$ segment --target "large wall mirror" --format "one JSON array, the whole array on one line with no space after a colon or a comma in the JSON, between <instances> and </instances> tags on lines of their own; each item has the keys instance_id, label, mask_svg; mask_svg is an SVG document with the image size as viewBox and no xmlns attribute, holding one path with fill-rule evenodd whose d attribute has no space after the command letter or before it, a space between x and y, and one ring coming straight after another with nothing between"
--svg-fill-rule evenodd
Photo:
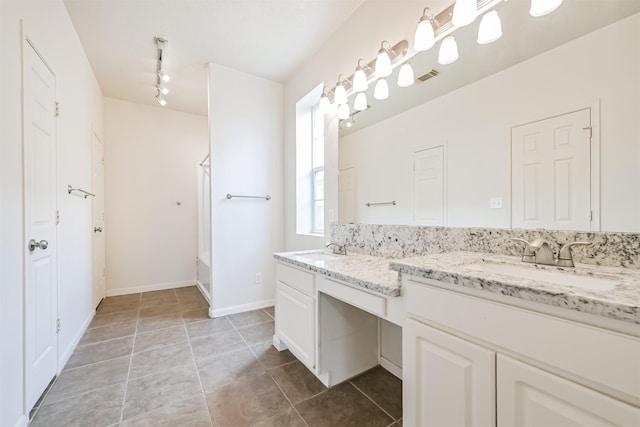
<instances>
[{"instance_id":1,"label":"large wall mirror","mask_svg":"<svg viewBox=\"0 0 640 427\"><path fill-rule=\"evenodd\" d=\"M604 0L578 1L566 0L550 19L530 17L528 1L510 1L499 4L504 36L490 45L476 44L478 22L455 31L460 54L458 61L449 65L437 64L437 46L411 59L417 77L435 68L437 75L407 88L395 86L396 75L389 76L390 96L386 101L371 101L371 109L355 114L353 126L339 130L339 222L521 228L640 232L640 2L628 0Z\"/></svg>"}]
</instances>

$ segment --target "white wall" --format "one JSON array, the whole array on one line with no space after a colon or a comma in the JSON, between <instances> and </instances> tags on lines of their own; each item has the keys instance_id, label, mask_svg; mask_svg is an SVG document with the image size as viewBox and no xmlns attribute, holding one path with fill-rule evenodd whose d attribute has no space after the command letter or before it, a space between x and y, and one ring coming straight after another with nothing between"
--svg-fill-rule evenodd
<instances>
[{"instance_id":1,"label":"white wall","mask_svg":"<svg viewBox=\"0 0 640 427\"><path fill-rule=\"evenodd\" d=\"M282 134L283 88L281 84L253 76L214 64L210 64L209 87L211 151L212 253L213 315L272 305L274 297L275 267L272 252L283 251L283 188L282 177L283 161ZM271 196L271 200L255 199L226 199L226 193L242 195ZM262 284L255 284L255 273L262 273Z\"/></svg>"},{"instance_id":2,"label":"white wall","mask_svg":"<svg viewBox=\"0 0 640 427\"><path fill-rule=\"evenodd\" d=\"M105 216L107 283L107 295L114 295L195 284L197 247L197 165L208 152L207 117L182 113L159 107L152 107L105 97L104 104Z\"/></svg>"},{"instance_id":3,"label":"white wall","mask_svg":"<svg viewBox=\"0 0 640 427\"><path fill-rule=\"evenodd\" d=\"M447 152L448 226L510 227L510 148L509 130L513 126L590 106L595 101L600 103L601 175L601 223L603 231L640 231L640 192L636 190L640 187L640 135L637 124L640 113L640 13L575 40L496 74L340 139L340 168L355 167L357 187L356 214L357 222L401 224L413 224L413 188L412 155L416 151L445 143ZM362 205L369 200L398 200L398 207L367 209ZM503 197L503 209L489 209L489 200L493 197ZM402 137L398 138L398 129L402 129Z\"/></svg>"},{"instance_id":4,"label":"white wall","mask_svg":"<svg viewBox=\"0 0 640 427\"><path fill-rule=\"evenodd\" d=\"M58 228L59 256L59 312L62 326L59 336L59 350L61 363L69 354L92 315L91 232L91 202L68 196L66 189L67 184L91 189L91 137L93 128L100 136L102 132L101 93L62 1L2 1L0 7L1 78L0 85L0 128L2 132L0 140L0 284L0 338L2 358L0 365L0 427L11 426L26 422L26 410L23 404L23 251L24 247L22 197L21 52L20 19L24 21L25 31L56 75L57 97L61 107L61 113L57 121L58 153L58 205L61 215L61 222Z\"/></svg>"}]
</instances>

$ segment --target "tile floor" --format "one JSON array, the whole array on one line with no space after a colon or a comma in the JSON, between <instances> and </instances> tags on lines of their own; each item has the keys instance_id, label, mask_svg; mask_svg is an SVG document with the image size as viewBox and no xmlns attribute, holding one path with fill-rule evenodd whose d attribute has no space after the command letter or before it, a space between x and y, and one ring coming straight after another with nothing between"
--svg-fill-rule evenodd
<instances>
[{"instance_id":1,"label":"tile floor","mask_svg":"<svg viewBox=\"0 0 640 427\"><path fill-rule=\"evenodd\" d=\"M106 298L62 373L56 380L35 412L31 426L213 426L401 426L401 381L379 367L327 390L310 372L287 351L280 353L270 345L274 329L273 307L214 319L208 319L206 302L195 286Z\"/></svg>"}]
</instances>

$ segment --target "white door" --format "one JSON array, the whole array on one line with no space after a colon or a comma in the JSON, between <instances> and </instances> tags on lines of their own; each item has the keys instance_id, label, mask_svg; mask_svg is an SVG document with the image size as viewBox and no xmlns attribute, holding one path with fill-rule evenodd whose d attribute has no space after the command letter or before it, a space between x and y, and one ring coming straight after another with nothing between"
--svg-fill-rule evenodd
<instances>
[{"instance_id":1,"label":"white door","mask_svg":"<svg viewBox=\"0 0 640 427\"><path fill-rule=\"evenodd\" d=\"M355 206L355 168L347 168L339 171L339 215L338 222L343 224L348 223L356 223Z\"/></svg>"},{"instance_id":2,"label":"white door","mask_svg":"<svg viewBox=\"0 0 640 427\"><path fill-rule=\"evenodd\" d=\"M591 204L591 108L512 128L512 227L517 228L543 228L559 230L591 230L592 219Z\"/></svg>"},{"instance_id":3,"label":"white door","mask_svg":"<svg viewBox=\"0 0 640 427\"><path fill-rule=\"evenodd\" d=\"M444 225L444 146L439 146L433 148L420 151L414 153L414 223L417 225L430 225L437 226Z\"/></svg>"},{"instance_id":4,"label":"white door","mask_svg":"<svg viewBox=\"0 0 640 427\"><path fill-rule=\"evenodd\" d=\"M495 426L495 353L489 350L418 322L408 318L403 327L403 425L429 427L456 426Z\"/></svg>"},{"instance_id":5,"label":"white door","mask_svg":"<svg viewBox=\"0 0 640 427\"><path fill-rule=\"evenodd\" d=\"M498 393L497 410L499 426L526 427L546 426L551 427L594 426L640 426L640 409L555 375L502 355L498 355L497 364L497 385Z\"/></svg>"},{"instance_id":6,"label":"white door","mask_svg":"<svg viewBox=\"0 0 640 427\"><path fill-rule=\"evenodd\" d=\"M92 192L96 195L92 199L93 235L92 247L93 293L93 306L96 307L105 296L106 272L105 266L104 207L104 150L102 141L94 131L92 134Z\"/></svg>"},{"instance_id":7,"label":"white door","mask_svg":"<svg viewBox=\"0 0 640 427\"><path fill-rule=\"evenodd\" d=\"M32 407L57 372L57 265L56 194L57 161L55 111L55 77L32 47L25 42L23 65L24 162L25 264L25 329L26 401L28 410Z\"/></svg>"}]
</instances>

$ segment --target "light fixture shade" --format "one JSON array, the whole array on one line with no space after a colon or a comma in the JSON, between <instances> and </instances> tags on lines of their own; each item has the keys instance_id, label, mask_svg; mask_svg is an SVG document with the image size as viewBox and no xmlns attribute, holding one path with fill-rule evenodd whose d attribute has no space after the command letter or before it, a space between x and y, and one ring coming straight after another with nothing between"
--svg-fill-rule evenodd
<instances>
[{"instance_id":1,"label":"light fixture shade","mask_svg":"<svg viewBox=\"0 0 640 427\"><path fill-rule=\"evenodd\" d=\"M414 74L411 64L409 62L405 62L401 67L399 71L397 84L401 87L407 87L413 85L414 81L415 81Z\"/></svg>"},{"instance_id":2,"label":"light fixture shade","mask_svg":"<svg viewBox=\"0 0 640 427\"><path fill-rule=\"evenodd\" d=\"M157 87L161 94L162 93L163 95L167 95L169 92L168 88L163 85L158 85Z\"/></svg>"},{"instance_id":3,"label":"light fixture shade","mask_svg":"<svg viewBox=\"0 0 640 427\"><path fill-rule=\"evenodd\" d=\"M162 70L160 70L158 74L162 81L166 83L167 82L170 80L170 76L167 74Z\"/></svg>"},{"instance_id":4,"label":"light fixture shade","mask_svg":"<svg viewBox=\"0 0 640 427\"><path fill-rule=\"evenodd\" d=\"M491 10L484 15L481 21L479 28L477 42L480 44L488 44L493 42L499 39L502 35L501 21L498 14L496 10Z\"/></svg>"},{"instance_id":5,"label":"light fixture shade","mask_svg":"<svg viewBox=\"0 0 640 427\"><path fill-rule=\"evenodd\" d=\"M367 109L367 101L366 94L363 92L359 92L356 96L353 107L355 111L363 111Z\"/></svg>"},{"instance_id":6,"label":"light fixture shade","mask_svg":"<svg viewBox=\"0 0 640 427\"><path fill-rule=\"evenodd\" d=\"M461 27L469 24L473 22L476 18L478 13L477 8L477 0L456 0L453 11L452 24L457 27Z\"/></svg>"},{"instance_id":7,"label":"light fixture shade","mask_svg":"<svg viewBox=\"0 0 640 427\"><path fill-rule=\"evenodd\" d=\"M368 84L366 74L362 68L358 67L354 75L353 80L353 90L356 92L362 92L368 90Z\"/></svg>"},{"instance_id":8,"label":"light fixture shade","mask_svg":"<svg viewBox=\"0 0 640 427\"><path fill-rule=\"evenodd\" d=\"M343 85L341 83L336 86L334 94L334 103L340 105L348 103L346 91Z\"/></svg>"},{"instance_id":9,"label":"light fixture shade","mask_svg":"<svg viewBox=\"0 0 640 427\"><path fill-rule=\"evenodd\" d=\"M330 103L329 99L326 94L323 94L320 99L318 107L320 111L324 114L325 114L329 111L330 107Z\"/></svg>"},{"instance_id":10,"label":"light fixture shade","mask_svg":"<svg viewBox=\"0 0 640 427\"><path fill-rule=\"evenodd\" d=\"M536 17L543 16L552 12L560 6L563 0L531 0L530 15Z\"/></svg>"},{"instance_id":11,"label":"light fixture shade","mask_svg":"<svg viewBox=\"0 0 640 427\"><path fill-rule=\"evenodd\" d=\"M162 96L158 95L156 98L158 102L161 106L165 106L166 105L166 101Z\"/></svg>"},{"instance_id":12,"label":"light fixture shade","mask_svg":"<svg viewBox=\"0 0 640 427\"><path fill-rule=\"evenodd\" d=\"M348 119L350 115L350 112L349 105L346 103L339 105L337 113L339 119Z\"/></svg>"},{"instance_id":13,"label":"light fixture shade","mask_svg":"<svg viewBox=\"0 0 640 427\"><path fill-rule=\"evenodd\" d=\"M443 65L451 64L459 58L457 44L453 36L448 36L442 40L439 52L438 62Z\"/></svg>"},{"instance_id":14,"label":"light fixture shade","mask_svg":"<svg viewBox=\"0 0 640 427\"><path fill-rule=\"evenodd\" d=\"M389 89L388 84L385 78L380 78L377 82L374 91L374 98L378 100L383 100L388 98L389 96Z\"/></svg>"},{"instance_id":15,"label":"light fixture shade","mask_svg":"<svg viewBox=\"0 0 640 427\"><path fill-rule=\"evenodd\" d=\"M390 58L388 54L385 49L380 49L380 50L375 63L375 71L376 77L381 78L386 77L390 75L392 71L391 62Z\"/></svg>"},{"instance_id":16,"label":"light fixture shade","mask_svg":"<svg viewBox=\"0 0 640 427\"><path fill-rule=\"evenodd\" d=\"M414 40L414 49L417 51L425 51L429 49L434 46L435 42L435 38L434 31L432 24L429 19L425 19L424 17L420 21L416 29Z\"/></svg>"}]
</instances>

